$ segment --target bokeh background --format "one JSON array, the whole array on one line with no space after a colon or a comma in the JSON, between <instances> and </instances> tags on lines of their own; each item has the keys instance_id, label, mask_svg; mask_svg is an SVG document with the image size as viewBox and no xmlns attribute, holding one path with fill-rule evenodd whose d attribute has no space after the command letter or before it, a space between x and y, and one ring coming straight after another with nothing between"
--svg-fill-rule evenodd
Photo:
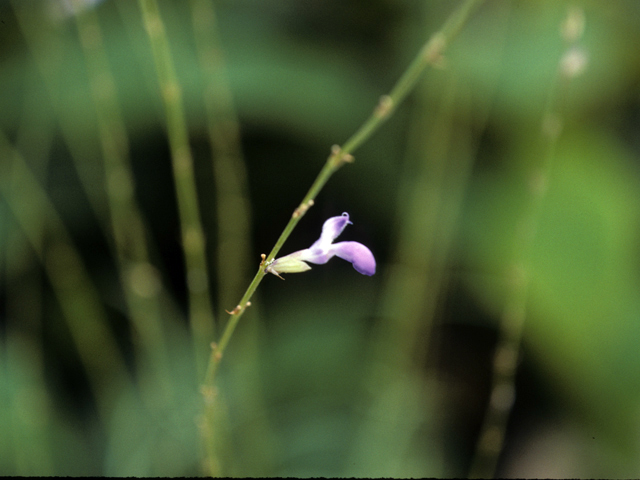
<instances>
[{"instance_id":1,"label":"bokeh background","mask_svg":"<svg viewBox=\"0 0 640 480\"><path fill-rule=\"evenodd\" d=\"M504 447L496 458L499 477L637 477L640 473L640 243L640 3L633 1L487 1L474 12L435 69L428 70L410 96L329 182L280 253L306 248L318 237L324 219L348 211L353 223L340 238L365 243L375 254L379 269L373 278L360 275L339 258L301 274L265 278L230 343L217 376L216 421L210 431L220 474L243 476L465 476L470 473L490 395L495 346L506 324L500 320L510 296L514 258L524 257L526 314L515 378L516 395L504 431ZM9 475L185 476L203 474L201 373L190 335L185 269L165 116L149 41L137 1L75 2L58 0L0 2L0 474ZM159 5L180 85L196 174L196 182L217 335L257 269L261 253L268 253L328 156L331 145L343 143L360 125L459 3L444 0L160 1ZM119 131L121 170L112 168L102 142L99 105ZM584 33L568 45L560 26L571 11L584 13ZM559 63L570 47L579 53L585 69L570 79L558 73ZM536 231L529 249L518 234L522 221L532 221ZM526 207L542 180L544 201L533 214ZM210 147L211 122L220 127L223 149ZM124 197L140 216L114 214ZM206 94L225 105L208 116ZM128 233L124 260L114 231ZM549 150L549 118L558 134Z\"/></svg>"}]
</instances>

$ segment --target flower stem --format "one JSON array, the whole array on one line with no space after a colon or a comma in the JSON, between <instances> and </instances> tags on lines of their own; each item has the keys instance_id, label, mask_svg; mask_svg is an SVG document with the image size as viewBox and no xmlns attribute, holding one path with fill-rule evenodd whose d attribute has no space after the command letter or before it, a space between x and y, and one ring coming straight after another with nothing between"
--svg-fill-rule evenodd
<instances>
[{"instance_id":1,"label":"flower stem","mask_svg":"<svg viewBox=\"0 0 640 480\"><path fill-rule=\"evenodd\" d=\"M221 50L217 17L214 3L208 0L191 0L191 8L196 48L203 79L203 101L206 112L207 126L211 150L216 196L216 214L218 231L216 269L219 305L229 305L242 293L250 268L249 262L251 219L251 211L247 185L247 173L240 142L240 128L225 66L224 57Z\"/></svg>"},{"instance_id":2,"label":"flower stem","mask_svg":"<svg viewBox=\"0 0 640 480\"><path fill-rule=\"evenodd\" d=\"M0 164L0 197L6 204L43 267L59 303L82 364L86 370L101 420L108 424L118 397L124 391L133 391L133 381L111 330L106 312L101 302L97 288L91 279L64 223L48 195L21 154L11 144L4 132L0 131L0 156L3 160ZM44 244L43 235L48 231L51 236L50 241Z\"/></svg>"},{"instance_id":3,"label":"flower stem","mask_svg":"<svg viewBox=\"0 0 640 480\"><path fill-rule=\"evenodd\" d=\"M205 239L200 218L193 164L181 94L181 89L176 76L166 33L156 0L139 0L147 33L150 41L166 114L168 134L177 196L183 247L185 259L189 305L189 316L194 342L197 366L201 367L201 356L213 334L214 317L209 295L209 285L205 247Z\"/></svg>"},{"instance_id":4,"label":"flower stem","mask_svg":"<svg viewBox=\"0 0 640 480\"><path fill-rule=\"evenodd\" d=\"M581 27L574 35L563 33L568 29L567 25L584 22L582 9L570 8L562 30L566 43L566 50L558 65L555 77L551 81L541 124L541 145L543 149L539 164L529 177L527 204L516 227L516 248L506 276L506 298L499 324L499 335L493 358L493 371L490 398L483 422L470 470L469 478L491 478L495 476L499 458L503 449L508 421L515 401L515 381L528 309L527 305L532 266L532 252L550 182L556 149L562 129L562 104L572 79L582 71L568 68L567 62L581 33Z\"/></svg>"},{"instance_id":5,"label":"flower stem","mask_svg":"<svg viewBox=\"0 0 640 480\"><path fill-rule=\"evenodd\" d=\"M205 390L210 391L219 364L230 339L253 294L265 275L266 266L274 259L299 221L313 204L316 197L333 174L346 163L354 161L351 154L371 136L393 112L397 106L415 86L418 79L427 66L436 64L440 61L445 48L468 19L472 11L483 0L466 0L458 9L453 12L444 25L423 47L388 95L383 95L369 117L357 131L345 142L343 147L333 146L331 154L299 206L294 211L291 218L270 253L261 263L257 273L236 308L231 312L231 316L217 345L212 345L212 350L204 382Z\"/></svg>"},{"instance_id":6,"label":"flower stem","mask_svg":"<svg viewBox=\"0 0 640 480\"><path fill-rule=\"evenodd\" d=\"M115 81L109 67L97 14L92 8L75 17L80 42L84 55L96 110L98 126L106 179L106 188L113 235L113 245L117 260L125 298L132 320L139 335L142 353L152 360L158 379L167 378L166 344L160 320L159 288L150 287L149 292L143 292L135 286L136 281L151 285L157 282L155 268L150 264L147 245L147 235L143 219L135 199L135 188L129 153L129 141L116 96Z\"/></svg>"}]
</instances>

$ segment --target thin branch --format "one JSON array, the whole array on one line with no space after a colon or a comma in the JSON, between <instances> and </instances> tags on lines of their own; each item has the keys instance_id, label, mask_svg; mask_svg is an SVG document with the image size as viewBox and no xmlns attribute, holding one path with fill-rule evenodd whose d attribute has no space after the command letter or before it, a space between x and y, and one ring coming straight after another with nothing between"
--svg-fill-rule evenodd
<instances>
[{"instance_id":1,"label":"thin branch","mask_svg":"<svg viewBox=\"0 0 640 480\"><path fill-rule=\"evenodd\" d=\"M156 0L138 0L143 14L143 19L151 45L166 116L168 135L172 158L173 174L176 189L181 227L182 245L185 258L190 322L194 343L197 366L202 367L202 354L213 334L214 317L209 294L209 283L205 245L205 239L200 217L192 157L182 100L181 89L176 76L168 40Z\"/></svg>"},{"instance_id":2,"label":"thin branch","mask_svg":"<svg viewBox=\"0 0 640 480\"><path fill-rule=\"evenodd\" d=\"M345 164L353 161L352 153L366 141L392 114L397 106L414 87L423 71L429 66L439 64L446 48L470 16L472 11L483 0L466 0L458 9L453 12L440 31L433 35L420 51L388 95L383 95L370 116L363 124L345 143L343 147L333 145L331 154L299 206L294 211L291 218L270 253L263 260L254 278L237 306L233 311L218 344L213 344L204 382L203 392L211 392L216 371L238 322L250 303L250 299L265 275L267 266L275 257L299 221L314 203L315 199L332 175Z\"/></svg>"}]
</instances>

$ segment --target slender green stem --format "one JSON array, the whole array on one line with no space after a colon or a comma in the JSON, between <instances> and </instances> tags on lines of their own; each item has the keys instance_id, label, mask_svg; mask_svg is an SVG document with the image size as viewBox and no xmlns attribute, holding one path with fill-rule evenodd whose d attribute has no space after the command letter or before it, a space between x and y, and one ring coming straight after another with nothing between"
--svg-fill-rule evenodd
<instances>
[{"instance_id":1,"label":"slender green stem","mask_svg":"<svg viewBox=\"0 0 640 480\"><path fill-rule=\"evenodd\" d=\"M246 285L246 279L253 267L250 263L251 211L247 182L247 171L241 148L239 123L228 78L214 1L209 0L190 0L195 41L203 86L203 97L206 115L216 196L217 246L216 267L218 304L229 307L241 295ZM222 423L221 414L225 409L223 399L205 403L199 423L204 454L203 471L212 477L219 476L223 468L225 456L223 452L226 437ZM244 411L252 411L256 419L251 430L243 436L243 442L258 444L270 428L262 396L254 394L243 402ZM258 337L248 334L243 345L243 365L258 365L249 357L257 355L257 348L248 348ZM259 370L249 367L243 368L241 383L253 385L255 394L256 381L260 375ZM263 471L269 471L274 467L269 455L255 454L254 460L261 463ZM231 328L227 337L220 339L224 349L230 338Z\"/></svg>"},{"instance_id":2,"label":"slender green stem","mask_svg":"<svg viewBox=\"0 0 640 480\"><path fill-rule=\"evenodd\" d=\"M191 6L195 39L203 81L203 96L212 156L216 197L216 212L218 233L216 270L218 289L218 304L228 306L242 293L250 267L249 263L251 212L247 184L247 174L240 143L240 129L221 51L216 14L213 2L209 0L191 0Z\"/></svg>"},{"instance_id":3,"label":"slender green stem","mask_svg":"<svg viewBox=\"0 0 640 480\"><path fill-rule=\"evenodd\" d=\"M527 303L531 272L532 252L540 219L550 180L555 153L562 127L561 104L567 93L564 89L568 87L572 78L581 73L581 67L580 50L573 45L581 35L584 21L582 9L572 8L569 12L562 31L567 43L567 49L559 63L555 78L551 82L541 124L541 143L543 148L540 163L529 179L527 204L516 227L516 248L506 277L506 298L499 326L499 336L493 359L493 374L489 405L483 422L470 472L471 478L489 478L495 476L498 460L503 448L508 421L515 399L515 379L527 314Z\"/></svg>"},{"instance_id":4,"label":"slender green stem","mask_svg":"<svg viewBox=\"0 0 640 480\"><path fill-rule=\"evenodd\" d=\"M449 17L440 31L433 35L427 43L423 46L418 54L394 86L389 94L382 96L374 112L353 136L347 140L342 150L344 155L352 152L366 140L391 114L413 88L427 66L441 64L442 56L449 43L459 31L462 26L468 19L472 10L484 0L467 0Z\"/></svg>"},{"instance_id":5,"label":"slender green stem","mask_svg":"<svg viewBox=\"0 0 640 480\"><path fill-rule=\"evenodd\" d=\"M116 97L115 83L109 67L96 12L92 8L75 16L81 46L83 50L97 114L99 136L102 148L106 179L106 188L109 204L115 251L125 297L133 323L140 336L142 352L153 360L149 363L159 370L157 376L159 380L167 378L167 366L165 343L160 322L160 310L158 295L160 291L158 275L149 262L145 226L134 197L134 180L129 157L129 142Z\"/></svg>"},{"instance_id":6,"label":"slender green stem","mask_svg":"<svg viewBox=\"0 0 640 480\"><path fill-rule=\"evenodd\" d=\"M265 274L265 269L278 253L299 221L313 204L316 197L333 174L346 163L354 161L351 154L371 136L393 112L397 106L413 88L421 74L427 66L436 64L441 61L442 54L449 43L468 19L472 11L483 0L466 0L449 18L441 30L433 36L423 47L388 95L383 95L370 116L364 123L345 143L343 147L333 146L331 154L302 201L293 213L291 218L271 251L261 264L255 276L238 305L233 311L218 344L213 346L205 379L205 390L210 392L217 368L232 335L252 296Z\"/></svg>"},{"instance_id":7,"label":"slender green stem","mask_svg":"<svg viewBox=\"0 0 640 480\"><path fill-rule=\"evenodd\" d=\"M69 91L64 90L71 80L65 76L68 72L66 55L74 47L60 29L54 30L47 22L43 22L39 15L44 9L29 8L28 2L12 0L12 6L22 33L44 83L45 89L63 138L81 182L83 190L89 201L90 206L99 220L98 227L104 231L106 237L110 237L106 227L108 213L103 189L95 188L96 182L101 183L100 170L93 167L92 163L85 160L89 158L96 158L99 154L95 146L94 138L77 127L78 122L84 122L85 118L79 119L77 111L67 108Z\"/></svg>"},{"instance_id":8,"label":"slender green stem","mask_svg":"<svg viewBox=\"0 0 640 480\"><path fill-rule=\"evenodd\" d=\"M101 419L107 423L116 400L123 390L132 390L133 384L110 328L96 288L89 276L78 253L74 247L70 236L50 199L19 152L13 148L4 133L0 131L0 156L3 160L0 164L0 193L42 264L58 299L82 363L87 372L96 401ZM53 238L49 245L42 247L42 222L44 218Z\"/></svg>"},{"instance_id":9,"label":"slender green stem","mask_svg":"<svg viewBox=\"0 0 640 480\"><path fill-rule=\"evenodd\" d=\"M180 88L175 71L166 33L156 0L139 0L147 33L150 41L164 105L172 160L174 179L177 195L184 255L185 259L189 302L189 316L193 337L198 370L203 372L202 354L213 335L214 318L209 295L209 284L205 246L205 239L200 218L193 164Z\"/></svg>"}]
</instances>

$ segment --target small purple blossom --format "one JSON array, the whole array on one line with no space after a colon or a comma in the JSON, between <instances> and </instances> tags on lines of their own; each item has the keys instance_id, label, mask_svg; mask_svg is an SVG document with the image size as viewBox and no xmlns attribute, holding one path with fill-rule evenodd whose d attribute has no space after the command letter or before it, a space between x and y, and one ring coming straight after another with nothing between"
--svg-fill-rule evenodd
<instances>
[{"instance_id":1,"label":"small purple blossom","mask_svg":"<svg viewBox=\"0 0 640 480\"><path fill-rule=\"evenodd\" d=\"M344 212L341 216L332 217L325 221L320 238L309 248L295 252L283 257L276 259L266 267L266 271L278 276L282 273L296 273L306 271L311 268L306 262L317 264L326 264L332 257L337 256L352 263L356 271L362 274L370 276L374 274L376 269L375 259L371 251L361 243L351 241L332 243L342 232L350 222L348 213Z\"/></svg>"}]
</instances>

